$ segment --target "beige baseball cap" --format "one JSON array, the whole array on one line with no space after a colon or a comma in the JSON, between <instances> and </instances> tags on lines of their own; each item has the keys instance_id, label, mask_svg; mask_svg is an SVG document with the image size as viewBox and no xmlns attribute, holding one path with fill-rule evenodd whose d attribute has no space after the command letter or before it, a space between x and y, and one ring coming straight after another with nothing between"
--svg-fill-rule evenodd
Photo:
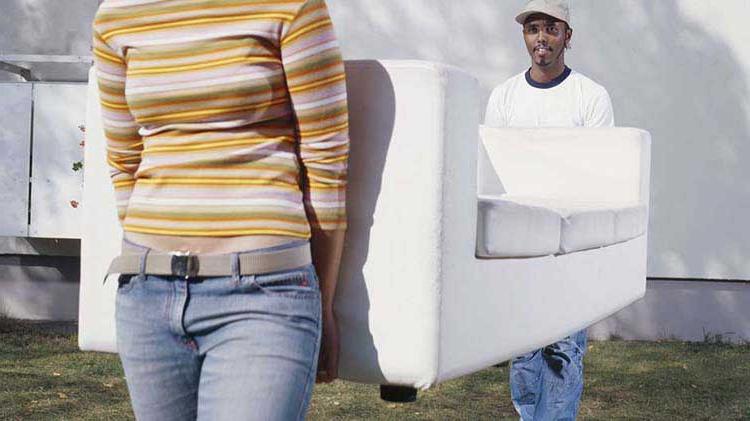
<instances>
[{"instance_id":1,"label":"beige baseball cap","mask_svg":"<svg viewBox=\"0 0 750 421\"><path fill-rule=\"evenodd\" d=\"M530 0L526 5L519 15L516 16L516 20L519 24L523 25L528 17L534 14L539 14L539 13L551 16L565 22L570 26L570 6L568 0Z\"/></svg>"}]
</instances>

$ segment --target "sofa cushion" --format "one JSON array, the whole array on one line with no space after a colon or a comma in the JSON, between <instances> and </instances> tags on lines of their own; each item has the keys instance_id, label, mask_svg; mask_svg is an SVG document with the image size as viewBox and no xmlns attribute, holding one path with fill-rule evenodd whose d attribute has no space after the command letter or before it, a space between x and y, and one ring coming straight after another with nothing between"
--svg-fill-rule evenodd
<instances>
[{"instance_id":1,"label":"sofa cushion","mask_svg":"<svg viewBox=\"0 0 750 421\"><path fill-rule=\"evenodd\" d=\"M560 245L561 225L561 218L558 213L548 208L519 203L499 198L479 198L478 207L477 256L486 258L499 257L517 257L540 256L557 253Z\"/></svg>"},{"instance_id":2,"label":"sofa cushion","mask_svg":"<svg viewBox=\"0 0 750 421\"><path fill-rule=\"evenodd\" d=\"M581 201L562 199L539 198L502 195L504 196L480 196L478 204L477 256L485 258L501 258L542 256L552 254L563 254L611 245L635 238L646 232L647 210L644 205L637 204Z\"/></svg>"}]
</instances>

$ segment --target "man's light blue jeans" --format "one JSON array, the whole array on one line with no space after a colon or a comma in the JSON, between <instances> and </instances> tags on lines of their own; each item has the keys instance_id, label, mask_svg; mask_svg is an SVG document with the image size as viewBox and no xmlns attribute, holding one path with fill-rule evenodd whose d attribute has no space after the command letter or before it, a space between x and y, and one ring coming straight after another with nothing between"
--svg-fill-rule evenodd
<instances>
[{"instance_id":1,"label":"man's light blue jeans","mask_svg":"<svg viewBox=\"0 0 750 421\"><path fill-rule=\"evenodd\" d=\"M314 384L321 333L320 293L314 267L310 266L273 274L196 279L188 281L181 278L154 276L121 276L116 305L117 342L135 415L138 420L304 420Z\"/></svg>"},{"instance_id":2,"label":"man's light blue jeans","mask_svg":"<svg viewBox=\"0 0 750 421\"><path fill-rule=\"evenodd\" d=\"M583 360L587 347L587 338L586 331L582 330L556 343L513 359L510 369L510 383L511 395L514 406L523 421L575 420L578 410L583 388Z\"/></svg>"}]
</instances>

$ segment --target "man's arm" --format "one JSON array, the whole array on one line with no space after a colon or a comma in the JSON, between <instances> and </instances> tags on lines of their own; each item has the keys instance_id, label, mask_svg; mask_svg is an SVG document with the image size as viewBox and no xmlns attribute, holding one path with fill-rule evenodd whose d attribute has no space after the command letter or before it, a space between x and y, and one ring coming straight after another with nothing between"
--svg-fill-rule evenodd
<instances>
[{"instance_id":1,"label":"man's arm","mask_svg":"<svg viewBox=\"0 0 750 421\"><path fill-rule=\"evenodd\" d=\"M505 92L504 86L501 85L493 90L487 105L485 116L485 126L497 128L507 127L508 123L505 114L505 106L504 102Z\"/></svg>"},{"instance_id":2,"label":"man's arm","mask_svg":"<svg viewBox=\"0 0 750 421\"><path fill-rule=\"evenodd\" d=\"M602 87L599 92L590 103L586 115L585 127L614 127L615 125L612 102L608 92Z\"/></svg>"}]
</instances>

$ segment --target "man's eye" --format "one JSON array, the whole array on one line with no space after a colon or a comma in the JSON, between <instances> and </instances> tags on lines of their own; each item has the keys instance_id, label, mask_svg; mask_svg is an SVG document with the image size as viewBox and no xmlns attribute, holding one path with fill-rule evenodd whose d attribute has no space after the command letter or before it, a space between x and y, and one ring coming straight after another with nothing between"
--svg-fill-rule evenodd
<instances>
[{"instance_id":1,"label":"man's eye","mask_svg":"<svg viewBox=\"0 0 750 421\"><path fill-rule=\"evenodd\" d=\"M537 34L539 31L540 30L536 27L531 27L526 29L526 33L531 34Z\"/></svg>"}]
</instances>

